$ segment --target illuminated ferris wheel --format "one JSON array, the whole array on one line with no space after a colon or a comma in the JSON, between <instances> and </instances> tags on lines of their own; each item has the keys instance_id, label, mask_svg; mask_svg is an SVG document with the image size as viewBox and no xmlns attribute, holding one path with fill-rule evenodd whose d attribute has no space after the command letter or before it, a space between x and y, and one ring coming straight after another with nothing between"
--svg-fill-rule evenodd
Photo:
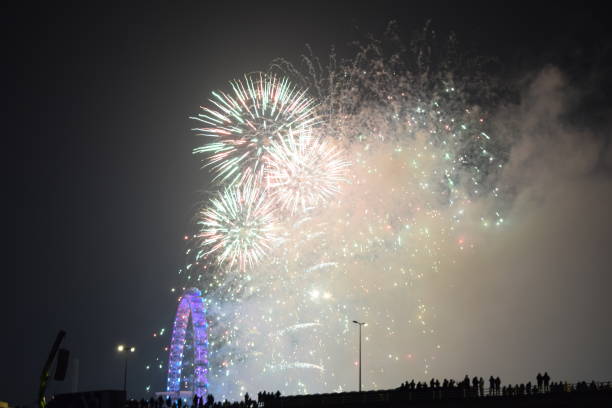
<instances>
[{"instance_id":1,"label":"illuminated ferris wheel","mask_svg":"<svg viewBox=\"0 0 612 408\"><path fill-rule=\"evenodd\" d=\"M169 363L167 385L167 391L176 393L180 391L181 374L183 370L184 360L184 353L187 340L187 333L190 315L192 323L193 353L193 366L194 372L193 391L195 395L205 398L208 391L208 346L206 312L202 296L200 290L196 288L188 288L183 294L180 299L174 323L169 355Z\"/></svg>"}]
</instances>

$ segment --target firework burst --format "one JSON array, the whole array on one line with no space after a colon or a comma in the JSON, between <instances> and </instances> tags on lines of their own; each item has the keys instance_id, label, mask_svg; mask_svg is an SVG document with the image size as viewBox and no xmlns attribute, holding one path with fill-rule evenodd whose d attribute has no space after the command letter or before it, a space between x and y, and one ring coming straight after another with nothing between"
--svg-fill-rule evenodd
<instances>
[{"instance_id":1,"label":"firework burst","mask_svg":"<svg viewBox=\"0 0 612 408\"><path fill-rule=\"evenodd\" d=\"M263 175L264 164L263 159L271 143L282 139L292 130L300 131L313 126L317 121L314 111L315 104L313 99L307 97L306 90L300 89L293 85L285 78L280 79L272 75L260 74L245 76L244 81L236 80L230 82L232 91L228 93L220 91L212 93L213 97L209 100L213 107L202 107L202 113L192 118L204 124L195 129L199 135L209 137L214 140L195 149L194 153L207 154L206 165L211 167L215 175L215 180L224 183L244 182L248 180L258 181Z\"/></svg>"},{"instance_id":2,"label":"firework burst","mask_svg":"<svg viewBox=\"0 0 612 408\"><path fill-rule=\"evenodd\" d=\"M272 203L261 189L254 185L245 184L227 188L215 198L211 199L209 206L200 213L200 227L199 237L201 241L202 249L198 256L203 257L210 254L215 254L217 263L224 264L229 267L236 266L243 270L257 263L265 256L275 239L274 215Z\"/></svg>"},{"instance_id":3,"label":"firework burst","mask_svg":"<svg viewBox=\"0 0 612 408\"><path fill-rule=\"evenodd\" d=\"M334 195L340 191L340 185L346 178L346 171L349 164L343 157L342 150L333 145L332 140L325 140L313 135L311 131L301 131L299 132L290 132L287 138L272 142L266 168L266 181L272 196L279 204L283 210L288 210L292 213L322 204Z\"/></svg>"}]
</instances>

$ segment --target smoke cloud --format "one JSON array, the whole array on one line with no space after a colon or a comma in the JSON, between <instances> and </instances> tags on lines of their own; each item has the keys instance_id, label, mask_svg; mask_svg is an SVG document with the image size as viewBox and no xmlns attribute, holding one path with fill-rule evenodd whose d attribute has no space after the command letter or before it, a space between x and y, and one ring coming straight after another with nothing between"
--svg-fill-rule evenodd
<instances>
[{"instance_id":1,"label":"smoke cloud","mask_svg":"<svg viewBox=\"0 0 612 408\"><path fill-rule=\"evenodd\" d=\"M612 183L610 161L609 135L602 129L574 126L567 118L581 105L580 94L586 90L575 89L559 69L548 67L539 72L526 85L519 105L502 108L495 117L496 137L513 138L510 156L500 182L514 193L503 231L476 234L479 240L475 250L459 260L452 273L454 280L452 286L440 301L444 310L439 321L441 342L446 346L444 355L440 356L436 374L461 376L463 371L484 376L494 374L511 383L533 380L536 373L547 370L555 380L575 381L585 379L605 380L611 376L612 357L608 346L612 340L612 324L608 316L612 306L609 293L612 282L610 244L612 240Z\"/></svg>"},{"instance_id":2,"label":"smoke cloud","mask_svg":"<svg viewBox=\"0 0 612 408\"><path fill-rule=\"evenodd\" d=\"M370 135L344 146L352 167L341 195L325 209L313 210L301 218L284 220L283 241L274 249L268 261L231 286L233 301L211 305L211 315L218 317L211 338L226 340L214 346L219 366L212 368L211 393L234 399L246 390L280 390L285 394L356 390L358 329L352 320L366 321L363 331L364 389L394 388L404 381L496 375L506 383L533 381L538 372L548 371L553 380L605 380L611 378L612 301L609 295L611 284L612 200L611 151L605 129L571 124L572 113L580 107L583 89L575 88L559 68L547 67L523 80L519 102L502 105L487 119L494 138L509 148L503 166L493 166L504 153L477 147L488 161L470 167L470 172L449 167L446 144L430 144L431 129L416 130L413 137L400 143L391 135L406 131L398 128L394 116L366 104L355 114L357 121L341 125L355 139L361 130ZM461 162L465 144L449 150ZM436 185L430 175L446 180L449 185ZM402 108L385 95L401 118ZM480 109L472 106L468 114L477 119ZM474 190L491 188L487 195ZM495 187L485 187L493 178Z\"/></svg>"}]
</instances>

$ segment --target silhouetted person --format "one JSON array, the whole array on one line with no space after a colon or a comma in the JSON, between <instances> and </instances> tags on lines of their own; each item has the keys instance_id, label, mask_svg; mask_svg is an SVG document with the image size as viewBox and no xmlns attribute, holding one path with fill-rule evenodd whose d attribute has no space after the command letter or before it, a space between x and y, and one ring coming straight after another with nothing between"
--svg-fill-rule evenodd
<instances>
[{"instance_id":1,"label":"silhouetted person","mask_svg":"<svg viewBox=\"0 0 612 408\"><path fill-rule=\"evenodd\" d=\"M483 378L484 377L480 377L479 382L479 394L481 397L485 395L484 390L485 382Z\"/></svg>"},{"instance_id":2,"label":"silhouetted person","mask_svg":"<svg viewBox=\"0 0 612 408\"><path fill-rule=\"evenodd\" d=\"M495 392L495 380L492 375L491 377L490 375L489 382L489 395L493 395Z\"/></svg>"},{"instance_id":3,"label":"silhouetted person","mask_svg":"<svg viewBox=\"0 0 612 408\"><path fill-rule=\"evenodd\" d=\"M526 386L526 391L527 395L531 395L532 389L532 385L530 381L529 381Z\"/></svg>"},{"instance_id":4,"label":"silhouetted person","mask_svg":"<svg viewBox=\"0 0 612 408\"><path fill-rule=\"evenodd\" d=\"M545 372L543 377L542 378L543 383L545 391L550 391L549 385L550 379L550 378L547 372Z\"/></svg>"},{"instance_id":5,"label":"silhouetted person","mask_svg":"<svg viewBox=\"0 0 612 408\"><path fill-rule=\"evenodd\" d=\"M496 395L500 395L501 383L500 377L496 377L495 382L495 387Z\"/></svg>"},{"instance_id":6,"label":"silhouetted person","mask_svg":"<svg viewBox=\"0 0 612 408\"><path fill-rule=\"evenodd\" d=\"M539 373L538 373L536 378L537 382L538 392L541 392L543 389L543 376Z\"/></svg>"}]
</instances>

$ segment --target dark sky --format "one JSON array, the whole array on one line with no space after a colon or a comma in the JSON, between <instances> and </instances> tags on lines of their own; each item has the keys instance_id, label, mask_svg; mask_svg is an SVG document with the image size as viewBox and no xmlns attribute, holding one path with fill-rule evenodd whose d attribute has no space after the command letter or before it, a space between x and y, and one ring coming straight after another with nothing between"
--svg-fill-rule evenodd
<instances>
[{"instance_id":1,"label":"dark sky","mask_svg":"<svg viewBox=\"0 0 612 408\"><path fill-rule=\"evenodd\" d=\"M138 397L147 381L142 366L158 354L159 342L152 341L151 332L170 325L177 297L168 290L178 281L176 271L184 262L182 236L191 229L194 210L206 181L190 151L196 144L188 118L206 99L209 92L245 72L262 69L277 56L296 61L308 42L320 56L333 44L344 54L347 43L369 32L380 34L389 20L396 20L406 33L421 27L429 18L441 36L453 29L466 50L501 58L510 73L519 74L550 62L561 66L577 76L590 70L600 52L609 52L611 45L605 11L587 6L512 2L379 2L324 5L313 2L268 4L257 2L200 2L109 5L106 1L93 6L33 5L2 11L4 38L3 146L8 188L3 201L8 224L1 287L0 399L19 404L35 401L38 375L58 329L67 330L66 345L80 361L80 390L120 388L122 379L122 363L114 349L120 341L137 345L129 386ZM594 106L610 100L604 91L591 102ZM65 385L51 385L50 391L67 389Z\"/></svg>"}]
</instances>

